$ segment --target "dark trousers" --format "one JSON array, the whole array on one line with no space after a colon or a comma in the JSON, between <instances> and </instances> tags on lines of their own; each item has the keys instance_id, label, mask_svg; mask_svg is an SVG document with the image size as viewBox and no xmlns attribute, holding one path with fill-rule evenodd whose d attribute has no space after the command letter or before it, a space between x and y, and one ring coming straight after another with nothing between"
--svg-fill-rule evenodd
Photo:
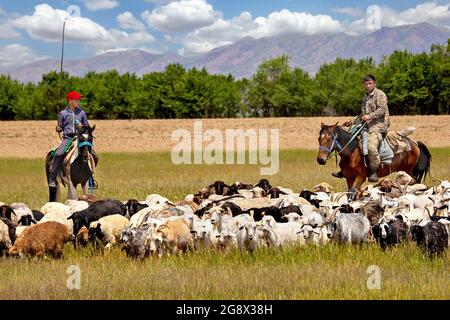
<instances>
[{"instance_id":1,"label":"dark trousers","mask_svg":"<svg viewBox=\"0 0 450 320\"><path fill-rule=\"evenodd\" d=\"M70 143L71 139L66 137L64 137L56 151L56 152L52 161L52 164L50 168L49 180L51 181L53 180L54 181L62 168L64 158L65 154L64 151L68 144Z\"/></svg>"}]
</instances>

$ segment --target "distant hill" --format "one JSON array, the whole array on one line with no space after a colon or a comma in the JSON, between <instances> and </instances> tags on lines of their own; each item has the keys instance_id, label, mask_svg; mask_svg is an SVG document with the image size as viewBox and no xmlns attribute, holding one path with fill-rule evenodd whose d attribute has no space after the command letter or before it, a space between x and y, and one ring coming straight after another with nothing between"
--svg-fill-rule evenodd
<instances>
[{"instance_id":1,"label":"distant hill","mask_svg":"<svg viewBox=\"0 0 450 320\"><path fill-rule=\"evenodd\" d=\"M129 50L105 53L91 58L73 60L65 64L65 71L77 76L81 76L90 71L101 72L114 69L121 73L130 72L140 75L150 72L163 70L167 64L178 62L187 68L194 66L199 67L205 66L210 73L232 74L236 77L251 77L260 63L266 59L287 53L291 58L292 66L299 67L311 73L316 73L321 64L334 61L338 57L359 59L370 56L377 62L395 50L408 50L413 53L428 52L433 44L445 44L450 37L450 29L425 23L414 24L381 29L365 36L354 36L346 34L289 35L256 39L248 37L239 40L232 44L216 48L207 53L193 57L184 57L175 53L153 54L138 50ZM40 80L42 75L50 71L59 69L59 60L42 60L13 69L0 71L8 74L22 82L36 82Z\"/></svg>"}]
</instances>

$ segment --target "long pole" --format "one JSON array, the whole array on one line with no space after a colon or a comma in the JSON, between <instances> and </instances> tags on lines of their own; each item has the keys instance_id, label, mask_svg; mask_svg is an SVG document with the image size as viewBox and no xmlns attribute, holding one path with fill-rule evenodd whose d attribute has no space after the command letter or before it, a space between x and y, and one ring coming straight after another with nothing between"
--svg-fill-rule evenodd
<instances>
[{"instance_id":1,"label":"long pole","mask_svg":"<svg viewBox=\"0 0 450 320\"><path fill-rule=\"evenodd\" d=\"M60 107L63 94L62 91L63 90L62 86L63 72L64 54L65 34L65 27L66 23L64 20L63 25L62 35L61 52L60 72L59 83L59 100L57 104L57 122L59 126L59 121ZM58 133L60 137L61 139L61 134L59 133Z\"/></svg>"},{"instance_id":2,"label":"long pole","mask_svg":"<svg viewBox=\"0 0 450 320\"><path fill-rule=\"evenodd\" d=\"M63 25L62 40L62 44L61 48L62 48L61 52L61 56L60 73L62 77L63 71L64 54L64 49L65 33L65 26L66 22L64 21Z\"/></svg>"}]
</instances>

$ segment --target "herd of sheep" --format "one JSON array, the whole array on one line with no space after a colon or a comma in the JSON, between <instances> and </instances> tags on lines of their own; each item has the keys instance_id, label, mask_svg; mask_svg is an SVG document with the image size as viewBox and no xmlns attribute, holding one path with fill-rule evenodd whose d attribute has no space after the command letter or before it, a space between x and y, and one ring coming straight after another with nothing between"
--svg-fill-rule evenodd
<instances>
[{"instance_id":1,"label":"herd of sheep","mask_svg":"<svg viewBox=\"0 0 450 320\"><path fill-rule=\"evenodd\" d=\"M382 249L407 241L416 242L428 257L442 256L448 247L450 220L450 182L444 180L432 187L416 183L406 172L400 172L392 179L385 178L375 185L368 185L355 195L347 192L334 192L332 187L326 183L322 183L309 190L305 189L300 192L281 187L272 187L267 179L261 179L256 185L237 182L229 186L220 180L194 194L187 195L185 199L174 203L160 195L152 194L142 201L132 199L125 201L110 199L97 199L93 196L85 196L77 200L67 200L65 204L54 202L47 203L39 210L32 210L24 203L0 204L0 256L22 257L41 256L61 257L64 243L72 242L75 248L88 245L103 251L115 246L121 247L128 257L143 259L149 256L161 256L199 250L214 250L218 252L235 248L251 253L261 247L285 247L291 245L325 245L331 241L343 244L363 244L367 242L378 242Z\"/></svg>"}]
</instances>

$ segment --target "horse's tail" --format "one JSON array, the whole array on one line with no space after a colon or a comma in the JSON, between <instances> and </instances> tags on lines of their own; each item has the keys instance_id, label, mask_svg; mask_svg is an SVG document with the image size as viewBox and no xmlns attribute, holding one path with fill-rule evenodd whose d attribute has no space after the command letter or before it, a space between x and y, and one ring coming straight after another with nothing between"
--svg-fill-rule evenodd
<instances>
[{"instance_id":1,"label":"horse's tail","mask_svg":"<svg viewBox=\"0 0 450 320\"><path fill-rule=\"evenodd\" d=\"M417 162L413 169L413 176L417 183L420 183L426 176L430 174L430 169L432 156L425 144L420 141L417 141L420 152Z\"/></svg>"},{"instance_id":2,"label":"horse's tail","mask_svg":"<svg viewBox=\"0 0 450 320\"><path fill-rule=\"evenodd\" d=\"M45 168L47 181L48 181L50 172L50 163L52 156L52 151L49 151L47 155L45 161Z\"/></svg>"}]
</instances>

